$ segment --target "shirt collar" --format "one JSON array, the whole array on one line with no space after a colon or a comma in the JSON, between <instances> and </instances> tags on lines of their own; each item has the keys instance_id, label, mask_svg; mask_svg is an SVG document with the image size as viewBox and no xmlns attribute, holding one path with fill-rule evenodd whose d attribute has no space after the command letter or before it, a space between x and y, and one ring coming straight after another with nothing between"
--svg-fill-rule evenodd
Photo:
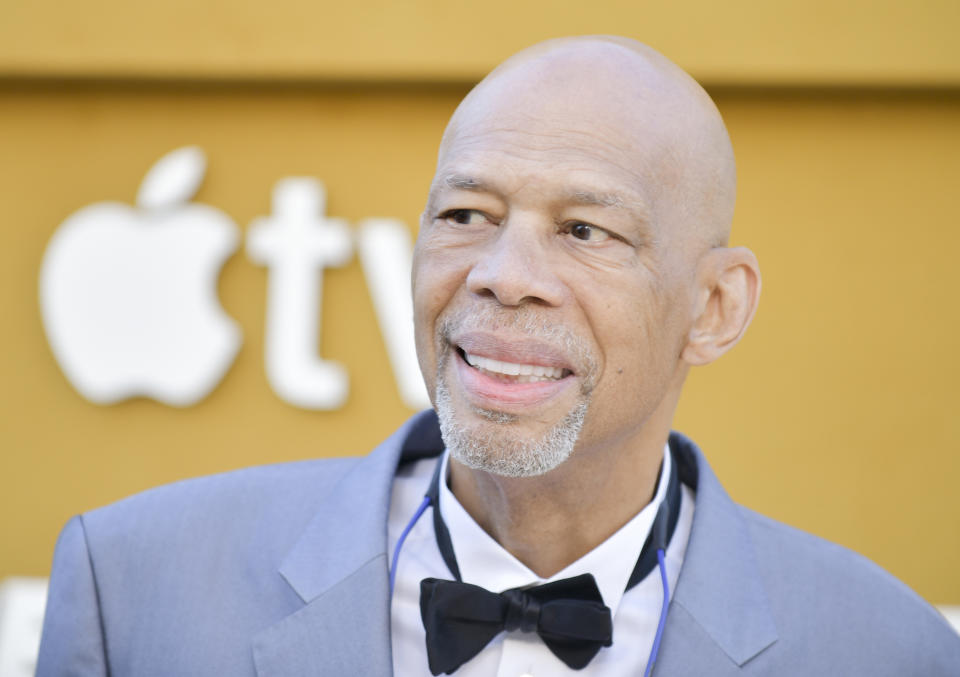
<instances>
[{"instance_id":1,"label":"shirt collar","mask_svg":"<svg viewBox=\"0 0 960 677\"><path fill-rule=\"evenodd\" d=\"M448 530L463 582L481 586L488 590L499 592L511 588L537 585L586 573L593 574L605 603L615 616L629 578L650 530L658 508L665 496L672 463L669 447L665 445L662 466L653 500L610 537L579 559L549 578L541 578L502 547L473 520L449 489L447 482L449 454L445 452L443 456L438 500L441 513Z\"/></svg>"}]
</instances>

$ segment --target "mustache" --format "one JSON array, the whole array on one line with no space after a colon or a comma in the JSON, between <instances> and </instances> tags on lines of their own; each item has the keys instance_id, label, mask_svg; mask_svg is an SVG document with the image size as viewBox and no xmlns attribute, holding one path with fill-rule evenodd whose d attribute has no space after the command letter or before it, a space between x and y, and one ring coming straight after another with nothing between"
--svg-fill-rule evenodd
<instances>
[{"instance_id":1,"label":"mustache","mask_svg":"<svg viewBox=\"0 0 960 677\"><path fill-rule=\"evenodd\" d=\"M483 304L459 308L440 317L437 326L437 337L440 357L444 360L451 349L451 337L471 331L503 331L514 337L536 339L546 342L559 349L577 367L576 372L585 377L585 387L589 384L588 390L592 389L593 377L598 369L598 361L588 342L573 332L542 309L529 305L525 305L510 309L490 304Z\"/></svg>"}]
</instances>

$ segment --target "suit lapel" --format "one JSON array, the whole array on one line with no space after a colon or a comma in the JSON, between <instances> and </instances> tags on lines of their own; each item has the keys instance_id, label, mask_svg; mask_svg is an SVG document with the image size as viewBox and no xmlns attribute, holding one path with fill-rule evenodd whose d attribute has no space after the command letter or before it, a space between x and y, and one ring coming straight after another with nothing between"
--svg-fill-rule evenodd
<instances>
[{"instance_id":1,"label":"suit lapel","mask_svg":"<svg viewBox=\"0 0 960 677\"><path fill-rule=\"evenodd\" d=\"M411 419L368 456L358 461L341 480L280 567L280 573L306 605L256 636L253 645L255 663L259 677L290 677L309 674L389 675L392 671L390 640L390 612L386 531L392 483L401 455L416 457L438 452L442 447L436 449L435 415L430 410Z\"/></svg>"},{"instance_id":2,"label":"suit lapel","mask_svg":"<svg viewBox=\"0 0 960 677\"><path fill-rule=\"evenodd\" d=\"M690 440L674 432L670 440L671 446L677 450L681 467L696 478L695 512L689 541L677 586L672 598L656 673L664 675L739 674L739 667L777 641L777 633L746 521L739 508L725 492L700 451Z\"/></svg>"},{"instance_id":3,"label":"suit lapel","mask_svg":"<svg viewBox=\"0 0 960 677\"><path fill-rule=\"evenodd\" d=\"M254 662L259 677L294 677L304 675L392 675L389 627L389 608L385 559L378 556L343 580L334 585L298 611L256 636L253 643Z\"/></svg>"}]
</instances>

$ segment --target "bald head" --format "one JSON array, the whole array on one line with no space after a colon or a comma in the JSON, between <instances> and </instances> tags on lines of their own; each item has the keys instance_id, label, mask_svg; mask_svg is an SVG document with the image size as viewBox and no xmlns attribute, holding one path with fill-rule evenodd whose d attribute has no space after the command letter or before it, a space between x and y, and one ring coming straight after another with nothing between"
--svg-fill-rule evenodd
<instances>
[{"instance_id":1,"label":"bald head","mask_svg":"<svg viewBox=\"0 0 960 677\"><path fill-rule=\"evenodd\" d=\"M555 143L557 134L565 134L572 149L581 144L616 149L617 161L634 174L647 211L660 227L689 243L696 250L727 243L733 213L736 179L732 148L719 112L705 91L690 76L653 49L636 41L615 37L582 37L551 40L521 51L499 66L471 91L458 108L445 131L438 160L441 168L450 150L468 148L490 132L520 130L543 133L545 142Z\"/></svg>"}]
</instances>

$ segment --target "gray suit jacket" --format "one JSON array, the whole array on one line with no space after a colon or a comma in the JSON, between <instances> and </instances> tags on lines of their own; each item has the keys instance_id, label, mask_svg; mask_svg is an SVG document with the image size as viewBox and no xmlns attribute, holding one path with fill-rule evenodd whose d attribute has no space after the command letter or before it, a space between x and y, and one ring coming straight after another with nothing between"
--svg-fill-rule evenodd
<instances>
[{"instance_id":1,"label":"gray suit jacket","mask_svg":"<svg viewBox=\"0 0 960 677\"><path fill-rule=\"evenodd\" d=\"M41 677L68 675L142 675L375 676L391 674L386 528L391 483L399 461L438 453L441 447L434 414L427 412L413 418L366 458L313 461L244 470L158 488L75 518L65 527L57 546L37 674ZM686 557L670 607L656 676L790 675L960 676L960 639L936 611L897 580L856 554L736 506L723 490L699 450L682 436L672 435L681 470L696 486L696 510Z\"/></svg>"}]
</instances>

